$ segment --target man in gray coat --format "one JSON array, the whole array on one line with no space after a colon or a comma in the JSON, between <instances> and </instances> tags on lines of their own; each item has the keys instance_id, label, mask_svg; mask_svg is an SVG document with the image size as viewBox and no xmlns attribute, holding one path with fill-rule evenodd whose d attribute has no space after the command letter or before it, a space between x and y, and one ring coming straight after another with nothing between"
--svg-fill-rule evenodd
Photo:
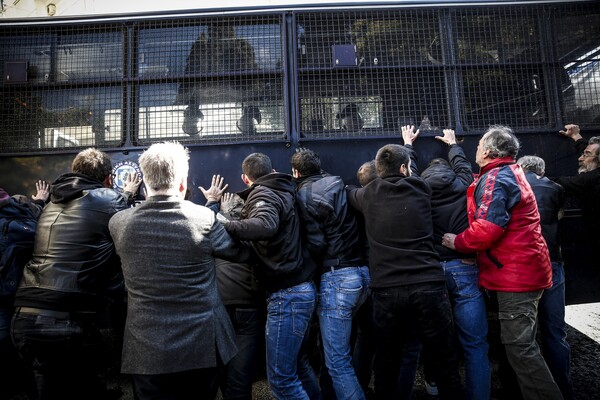
<instances>
[{"instance_id":1,"label":"man in gray coat","mask_svg":"<svg viewBox=\"0 0 600 400\"><path fill-rule=\"evenodd\" d=\"M234 241L209 209L184 200L187 187L189 154L179 143L161 143L153 145L141 155L139 161L148 195L147 200L139 206L118 213L109 221L109 228L121 260L128 296L128 306L124 337L121 373L132 374L136 398L140 400L160 398L187 399L194 391L198 398L212 398L216 396L219 368L236 354L235 334L225 309L220 299L216 285L214 256L240 262L248 260L249 250Z\"/></svg>"}]
</instances>

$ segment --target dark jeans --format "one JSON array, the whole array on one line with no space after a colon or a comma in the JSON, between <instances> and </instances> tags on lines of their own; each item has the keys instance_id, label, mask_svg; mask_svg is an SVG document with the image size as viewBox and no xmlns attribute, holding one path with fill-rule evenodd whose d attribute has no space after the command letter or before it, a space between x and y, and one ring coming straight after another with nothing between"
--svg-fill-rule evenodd
<instances>
[{"instance_id":1,"label":"dark jeans","mask_svg":"<svg viewBox=\"0 0 600 400\"><path fill-rule=\"evenodd\" d=\"M204 399L215 399L218 388L218 378L220 367L207 368L184 371L175 373L152 375L146 375L132 374L133 386L136 400L181 400Z\"/></svg>"},{"instance_id":2,"label":"dark jeans","mask_svg":"<svg viewBox=\"0 0 600 400\"><path fill-rule=\"evenodd\" d=\"M220 385L224 400L250 400L252 397L252 386L261 354L263 354L264 347L266 311L264 307L260 309L252 308L241 308L233 306L226 306L227 310L236 334L236 340L238 348L238 352L234 358L226 365Z\"/></svg>"},{"instance_id":3,"label":"dark jeans","mask_svg":"<svg viewBox=\"0 0 600 400\"><path fill-rule=\"evenodd\" d=\"M106 387L99 376L107 367L101 335L95 324L95 315L72 316L65 318L56 318L40 315L27 314L17 311L13 318L11 334L14 345L22 359L34 372L39 400L59 400L102 399L106 398Z\"/></svg>"},{"instance_id":4,"label":"dark jeans","mask_svg":"<svg viewBox=\"0 0 600 400\"><path fill-rule=\"evenodd\" d=\"M376 393L379 398L388 399L398 399L403 398L397 383L406 344L411 343L418 337L430 353L437 355L430 360L430 365L442 399L462 399L463 395L460 380L453 330L452 313L445 282L436 282L406 285L397 287L372 289L375 340L376 344Z\"/></svg>"}]
</instances>

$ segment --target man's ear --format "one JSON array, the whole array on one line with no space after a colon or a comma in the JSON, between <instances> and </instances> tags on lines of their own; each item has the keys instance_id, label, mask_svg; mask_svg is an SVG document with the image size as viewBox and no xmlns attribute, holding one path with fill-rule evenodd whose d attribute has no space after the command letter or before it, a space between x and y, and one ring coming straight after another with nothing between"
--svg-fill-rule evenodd
<instances>
[{"instance_id":1,"label":"man's ear","mask_svg":"<svg viewBox=\"0 0 600 400\"><path fill-rule=\"evenodd\" d=\"M179 189L178 189L181 195L182 193L182 197L186 195L185 194L187 190L187 178L182 178L180 182Z\"/></svg>"},{"instance_id":2,"label":"man's ear","mask_svg":"<svg viewBox=\"0 0 600 400\"><path fill-rule=\"evenodd\" d=\"M247 176L248 175L242 174L241 175L241 179L245 185L250 186L250 181Z\"/></svg>"},{"instance_id":3,"label":"man's ear","mask_svg":"<svg viewBox=\"0 0 600 400\"><path fill-rule=\"evenodd\" d=\"M295 178L299 178L300 176L300 175L297 169L293 168L292 169L292 176Z\"/></svg>"},{"instance_id":4,"label":"man's ear","mask_svg":"<svg viewBox=\"0 0 600 400\"><path fill-rule=\"evenodd\" d=\"M112 184L113 180L112 175L107 175L104 180L103 183L103 185L107 188L112 188Z\"/></svg>"},{"instance_id":5,"label":"man's ear","mask_svg":"<svg viewBox=\"0 0 600 400\"><path fill-rule=\"evenodd\" d=\"M409 175L407 174L408 170L407 166L405 164L401 164L400 169L399 167L399 172L404 175Z\"/></svg>"}]
</instances>

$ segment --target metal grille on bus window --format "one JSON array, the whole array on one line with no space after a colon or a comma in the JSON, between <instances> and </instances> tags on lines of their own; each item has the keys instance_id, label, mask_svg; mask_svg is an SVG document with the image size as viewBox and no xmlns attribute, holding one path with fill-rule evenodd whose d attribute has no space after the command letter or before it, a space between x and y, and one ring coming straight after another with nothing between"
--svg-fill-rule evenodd
<instances>
[{"instance_id":1,"label":"metal grille on bus window","mask_svg":"<svg viewBox=\"0 0 600 400\"><path fill-rule=\"evenodd\" d=\"M455 45L457 59L460 64L459 71L460 87L462 102L463 124L466 130L482 130L493 124L504 124L519 129L530 129L554 126L554 117L550 105L550 94L545 84L543 63L545 56L541 49L538 15L541 9L525 8L504 8L500 9L479 9L472 11L460 11L453 15L453 24L455 31Z\"/></svg>"},{"instance_id":2,"label":"metal grille on bus window","mask_svg":"<svg viewBox=\"0 0 600 400\"><path fill-rule=\"evenodd\" d=\"M30 28L9 28L0 30L0 65L2 69L3 83L0 88L0 143L2 151L19 152L93 146L100 147L118 146L123 142L122 123L123 33L110 26L86 27Z\"/></svg>"},{"instance_id":3,"label":"metal grille on bus window","mask_svg":"<svg viewBox=\"0 0 600 400\"><path fill-rule=\"evenodd\" d=\"M151 22L140 28L139 39L138 74L140 78L137 142L146 143L167 139L177 139L187 143L194 142L226 143L231 142L282 139L286 137L285 114L283 96L283 58L280 18L271 16L251 16L240 18L220 18L201 20Z\"/></svg>"},{"instance_id":4,"label":"metal grille on bus window","mask_svg":"<svg viewBox=\"0 0 600 400\"><path fill-rule=\"evenodd\" d=\"M555 21L553 25L555 32L558 64L556 70L560 84L561 100L563 119L565 123L573 123L583 125L600 125L600 2L592 5L565 10L561 8L556 9L554 17Z\"/></svg>"},{"instance_id":5,"label":"metal grille on bus window","mask_svg":"<svg viewBox=\"0 0 600 400\"><path fill-rule=\"evenodd\" d=\"M299 14L297 20L300 110L300 123L301 135L306 137L362 136L397 135L402 125L413 124L425 131L443 128L451 124L448 106L443 69L444 60L437 11L412 10L388 11L383 12Z\"/></svg>"}]
</instances>

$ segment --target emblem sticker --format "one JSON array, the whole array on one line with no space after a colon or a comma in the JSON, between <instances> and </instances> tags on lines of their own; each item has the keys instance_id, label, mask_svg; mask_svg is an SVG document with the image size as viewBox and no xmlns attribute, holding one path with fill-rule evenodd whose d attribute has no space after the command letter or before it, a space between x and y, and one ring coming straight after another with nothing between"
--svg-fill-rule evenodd
<instances>
[{"instance_id":1,"label":"emblem sticker","mask_svg":"<svg viewBox=\"0 0 600 400\"><path fill-rule=\"evenodd\" d=\"M113 175L113 180L112 185L115 190L122 192L130 176L136 174L139 179L142 179L141 169L139 168L138 164L132 161L118 161L113 167L112 171Z\"/></svg>"}]
</instances>

